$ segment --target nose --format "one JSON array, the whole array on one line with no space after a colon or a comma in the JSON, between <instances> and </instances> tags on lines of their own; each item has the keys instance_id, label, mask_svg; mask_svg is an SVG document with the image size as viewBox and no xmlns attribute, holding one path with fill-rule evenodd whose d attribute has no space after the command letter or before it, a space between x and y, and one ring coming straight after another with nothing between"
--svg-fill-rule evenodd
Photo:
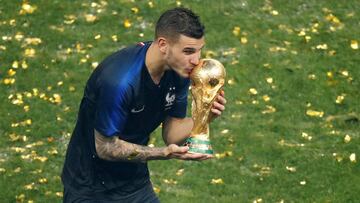
<instances>
[{"instance_id":1,"label":"nose","mask_svg":"<svg viewBox=\"0 0 360 203\"><path fill-rule=\"evenodd\" d=\"M199 64L200 58L200 53L197 53L192 56L194 57L191 57L190 62L191 64L195 66Z\"/></svg>"}]
</instances>

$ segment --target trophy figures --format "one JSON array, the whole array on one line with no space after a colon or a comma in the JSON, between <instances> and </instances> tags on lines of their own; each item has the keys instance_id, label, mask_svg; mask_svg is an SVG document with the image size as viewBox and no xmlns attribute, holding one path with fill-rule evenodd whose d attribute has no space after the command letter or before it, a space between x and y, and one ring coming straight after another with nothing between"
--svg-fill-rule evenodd
<instances>
[{"instance_id":1,"label":"trophy figures","mask_svg":"<svg viewBox=\"0 0 360 203\"><path fill-rule=\"evenodd\" d=\"M213 154L213 150L210 142L209 133L209 123L211 120L213 115L211 111L212 106L225 82L225 77L226 75L224 66L218 61L213 59L201 59L199 64L193 69L190 76L191 82L191 93L193 98L192 105L192 118L194 122L194 125L189 138L186 141L185 145L189 147L189 153Z\"/></svg>"}]
</instances>

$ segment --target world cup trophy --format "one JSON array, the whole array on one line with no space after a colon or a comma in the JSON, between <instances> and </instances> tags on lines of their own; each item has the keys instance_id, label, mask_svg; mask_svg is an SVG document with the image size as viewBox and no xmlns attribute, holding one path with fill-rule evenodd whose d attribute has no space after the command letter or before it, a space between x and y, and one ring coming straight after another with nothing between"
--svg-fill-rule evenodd
<instances>
[{"instance_id":1,"label":"world cup trophy","mask_svg":"<svg viewBox=\"0 0 360 203\"><path fill-rule=\"evenodd\" d=\"M189 138L187 138L185 145L189 147L189 153L213 154L213 150L210 142L209 129L209 124L212 119L213 115L211 111L212 106L225 82L225 78L226 74L224 66L218 61L213 59L201 59L199 63L192 71L190 75L191 82L192 106L192 118L194 122L194 125Z\"/></svg>"}]
</instances>

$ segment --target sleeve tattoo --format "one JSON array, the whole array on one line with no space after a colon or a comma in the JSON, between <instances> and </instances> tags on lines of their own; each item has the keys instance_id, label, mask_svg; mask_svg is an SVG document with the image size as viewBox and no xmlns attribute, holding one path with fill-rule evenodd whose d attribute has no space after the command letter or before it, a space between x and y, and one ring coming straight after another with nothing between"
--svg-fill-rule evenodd
<instances>
[{"instance_id":1,"label":"sleeve tattoo","mask_svg":"<svg viewBox=\"0 0 360 203\"><path fill-rule=\"evenodd\" d=\"M118 161L141 162L145 162L151 160L155 160L168 159L169 152L168 154L166 147L159 148L157 147L151 147L130 143L120 139L116 136L110 137L105 137L95 130L95 140L96 150L99 157L106 160L111 161Z\"/></svg>"}]
</instances>

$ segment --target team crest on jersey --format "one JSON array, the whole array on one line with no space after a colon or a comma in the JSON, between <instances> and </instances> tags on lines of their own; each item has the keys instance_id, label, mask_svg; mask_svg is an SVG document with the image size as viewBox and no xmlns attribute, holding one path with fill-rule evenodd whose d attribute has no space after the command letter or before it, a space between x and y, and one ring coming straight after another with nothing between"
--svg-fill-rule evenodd
<instances>
[{"instance_id":1,"label":"team crest on jersey","mask_svg":"<svg viewBox=\"0 0 360 203\"><path fill-rule=\"evenodd\" d=\"M167 110L171 108L171 107L174 103L176 97L174 92L173 92L175 89L175 87L171 87L166 95L165 100L166 104L165 102L165 110Z\"/></svg>"}]
</instances>

